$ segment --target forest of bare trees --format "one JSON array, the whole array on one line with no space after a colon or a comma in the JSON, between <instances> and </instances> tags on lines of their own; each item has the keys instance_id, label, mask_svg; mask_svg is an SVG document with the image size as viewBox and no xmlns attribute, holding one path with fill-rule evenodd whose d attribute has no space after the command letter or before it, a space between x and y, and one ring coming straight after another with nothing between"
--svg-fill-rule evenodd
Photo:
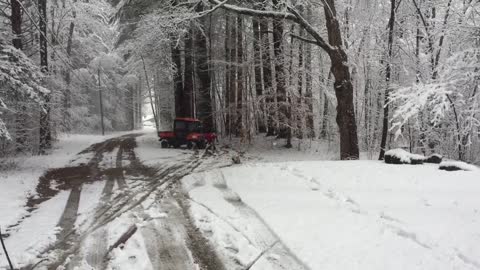
<instances>
[{"instance_id":1,"label":"forest of bare trees","mask_svg":"<svg viewBox=\"0 0 480 270\"><path fill-rule=\"evenodd\" d=\"M252 143L257 136L273 136L289 148L296 141L328 141L338 145L339 159L358 159L363 152L370 158L383 158L385 150L398 146L417 153L437 152L453 158L478 163L480 150L480 94L480 4L478 0L247 0L198 0L194 1L168 0L91 1L85 0L12 0L0 2L1 67L0 74L0 147L2 155L21 153L45 153L58 133L98 132L136 129L141 126L142 116L151 115L157 130L169 129L174 117L195 117L200 119L207 131L216 131L222 139L238 138L245 143Z\"/></svg>"}]
</instances>

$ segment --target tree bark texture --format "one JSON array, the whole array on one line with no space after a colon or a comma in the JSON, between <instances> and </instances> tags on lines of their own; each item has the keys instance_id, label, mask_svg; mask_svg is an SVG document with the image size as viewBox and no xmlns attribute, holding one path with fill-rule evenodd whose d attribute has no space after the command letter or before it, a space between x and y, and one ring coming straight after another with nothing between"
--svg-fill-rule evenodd
<instances>
[{"instance_id":1,"label":"tree bark texture","mask_svg":"<svg viewBox=\"0 0 480 270\"><path fill-rule=\"evenodd\" d=\"M194 30L192 24L188 33L185 39L185 49L184 54L185 52L184 58L185 60L184 75L183 96L181 106L180 105L181 110L181 114L176 116L183 117L193 117L193 104L194 82L194 70L193 55L194 51L193 46Z\"/></svg>"},{"instance_id":2,"label":"tree bark texture","mask_svg":"<svg viewBox=\"0 0 480 270\"><path fill-rule=\"evenodd\" d=\"M196 72L199 80L199 84L198 89L199 96L197 100L197 112L198 118L202 121L205 132L212 132L215 130L213 118L212 104L211 91L211 81L210 70L209 70L207 38L204 31L200 29L195 30L195 46L196 50L195 55ZM206 17L202 17L199 22L201 26L205 31L206 28Z\"/></svg>"},{"instance_id":3,"label":"tree bark texture","mask_svg":"<svg viewBox=\"0 0 480 270\"><path fill-rule=\"evenodd\" d=\"M38 8L40 19L39 23L40 37L40 64L42 72L47 73L48 71L48 61L47 20L47 0L38 0ZM45 154L47 149L51 148L51 141L52 141L50 125L50 95L46 94L44 98L45 104L41 110L40 119L40 127L39 134L40 138L39 149L40 154Z\"/></svg>"},{"instance_id":4,"label":"tree bark texture","mask_svg":"<svg viewBox=\"0 0 480 270\"><path fill-rule=\"evenodd\" d=\"M175 65L176 70L175 71L173 79L174 86L175 106L175 114L177 118L184 115L183 101L184 99L184 88L182 74L182 63L181 54L179 46L175 40L171 42L171 51L172 61Z\"/></svg>"},{"instance_id":5,"label":"tree bark texture","mask_svg":"<svg viewBox=\"0 0 480 270\"><path fill-rule=\"evenodd\" d=\"M256 121L258 124L258 132L265 133L267 129L265 123L264 113L263 108L264 108L263 91L262 70L263 60L262 53L262 49L264 50L266 49L261 47L263 46L260 28L259 18L253 17L252 20L252 25L254 37L253 42L254 52L254 68L255 90L257 99L256 106Z\"/></svg>"},{"instance_id":6,"label":"tree bark texture","mask_svg":"<svg viewBox=\"0 0 480 270\"><path fill-rule=\"evenodd\" d=\"M357 130L353 99L353 87L352 80L348 65L348 59L347 55L343 49L342 41L342 37L335 7L334 0L324 0L324 13L325 13L329 44L332 48L329 52L331 63L331 71L335 79L334 84L334 88L337 101L337 114L336 121L339 128L340 136L340 158L343 160L359 158L359 152Z\"/></svg>"},{"instance_id":7,"label":"tree bark texture","mask_svg":"<svg viewBox=\"0 0 480 270\"><path fill-rule=\"evenodd\" d=\"M389 109L389 91L391 79L391 63L393 51L393 41L395 18L395 0L391 0L391 6L390 19L388 25L389 30L388 35L388 58L386 62L386 70L385 74L386 78L386 84L384 104L383 111L383 124L381 141L380 148L379 160L383 160L384 158L387 137L388 135Z\"/></svg>"},{"instance_id":8,"label":"tree bark texture","mask_svg":"<svg viewBox=\"0 0 480 270\"><path fill-rule=\"evenodd\" d=\"M291 130L288 123L290 119L289 104L286 91L286 75L284 72L284 66L285 62L284 55L284 46L283 42L284 26L284 20L280 18L273 18L273 41L275 61L275 77L277 89L276 93L278 106L279 123L279 127L278 138L286 138L288 139L291 135ZM278 0L273 0L273 3L278 9L280 4ZM287 142L287 146L291 146L291 144Z\"/></svg>"},{"instance_id":9,"label":"tree bark texture","mask_svg":"<svg viewBox=\"0 0 480 270\"><path fill-rule=\"evenodd\" d=\"M270 54L269 22L269 19L265 18L260 18L259 25L261 42L262 50L262 65L264 93L262 93L266 96L265 101L267 110L266 113L266 122L267 120L266 128L267 136L272 136L276 133L275 129L274 120L274 93L272 79L273 81L272 60Z\"/></svg>"},{"instance_id":10,"label":"tree bark texture","mask_svg":"<svg viewBox=\"0 0 480 270\"><path fill-rule=\"evenodd\" d=\"M22 33L22 14L20 2L18 2L22 0L11 0L11 14L10 18L12 30L12 32L14 36L12 40L12 43L15 48L21 50L23 49L22 38L21 39Z\"/></svg>"}]
</instances>

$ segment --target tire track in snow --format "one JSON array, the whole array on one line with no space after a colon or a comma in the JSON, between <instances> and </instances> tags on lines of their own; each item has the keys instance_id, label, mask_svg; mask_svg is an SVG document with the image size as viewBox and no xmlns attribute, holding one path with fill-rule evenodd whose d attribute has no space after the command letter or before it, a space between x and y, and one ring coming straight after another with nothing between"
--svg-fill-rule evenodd
<instances>
[{"instance_id":1,"label":"tire track in snow","mask_svg":"<svg viewBox=\"0 0 480 270\"><path fill-rule=\"evenodd\" d=\"M126 183L123 171L123 163L122 165L123 159L123 154L125 147L125 143L123 142L119 147L116 158L116 167L117 171L115 176L117 184L120 189L124 189L127 188L127 183Z\"/></svg>"},{"instance_id":2,"label":"tire track in snow","mask_svg":"<svg viewBox=\"0 0 480 270\"><path fill-rule=\"evenodd\" d=\"M111 178L111 174L106 170L102 171L99 166L103 159L105 152L112 152L114 149L122 140L118 138L114 138L92 145L78 154L81 155L93 151L94 155L86 165L81 164L76 167L68 167L50 170L46 175L41 178L37 187L39 198L29 199L28 205L35 209L43 202L56 195L59 190L52 189L50 181L61 181L60 189L70 189L70 194L63 212L57 226L60 230L54 243L42 253L47 254L53 251L61 251L56 255L67 260L66 252L61 252L64 250L70 250L79 236L76 230L75 225L77 218L82 188L82 184L102 180L102 174L107 175L107 179L102 193L101 201L108 199L111 196L114 184ZM47 267L47 269L56 269L59 265L57 261ZM78 262L74 257L72 263ZM29 265L21 269L29 269Z\"/></svg>"},{"instance_id":3,"label":"tire track in snow","mask_svg":"<svg viewBox=\"0 0 480 270\"><path fill-rule=\"evenodd\" d=\"M79 206L80 202L80 197L82 189L81 185L73 187L67 200L66 206L60 219L58 223L57 222L57 227L61 227L61 231L57 235L59 241L65 241L70 234L74 232L75 223L77 219Z\"/></svg>"},{"instance_id":4,"label":"tire track in snow","mask_svg":"<svg viewBox=\"0 0 480 270\"><path fill-rule=\"evenodd\" d=\"M217 254L214 248L210 243L206 237L195 225L194 219L191 215L190 206L188 200L185 193L181 193L174 197L181 208L183 215L183 224L188 236L187 240L187 244L196 264L203 270L225 270L225 267L220 259Z\"/></svg>"},{"instance_id":5,"label":"tire track in snow","mask_svg":"<svg viewBox=\"0 0 480 270\"><path fill-rule=\"evenodd\" d=\"M309 267L302 262L280 239L278 236L258 213L249 206L240 200L235 200L227 199L225 200L235 207L243 220L246 220L247 223L254 228L253 230L251 239L254 241L255 245L263 251L269 250L265 255L271 253L279 256L274 257L266 257L269 262L281 269L309 269ZM228 193L233 192L226 188L223 193L229 197Z\"/></svg>"},{"instance_id":6,"label":"tire track in snow","mask_svg":"<svg viewBox=\"0 0 480 270\"><path fill-rule=\"evenodd\" d=\"M227 203L234 207L235 211L239 216L234 218L224 217L214 212L215 210L199 202L192 200L194 202L207 209L209 213L215 216L225 223L235 231L240 234L251 244L260 251L256 258L251 258L250 264L242 266L247 269L255 269L254 265L258 262L263 259L267 261L273 269L298 270L307 270L310 268L302 262L280 239L277 234L273 231L261 216L253 209L242 201L240 197L229 188L224 178L223 174L219 172L220 176L214 178L219 180L212 184L213 188L219 192ZM243 224L248 224L247 228L238 224L239 220Z\"/></svg>"},{"instance_id":7,"label":"tire track in snow","mask_svg":"<svg viewBox=\"0 0 480 270\"><path fill-rule=\"evenodd\" d=\"M141 233L144 239L150 261L155 269L170 270L183 270L194 269L194 264L189 250L188 249L184 240L187 234L182 224L182 220L179 216L181 210L178 205L174 205L172 199L164 199L161 204L162 210L165 210L169 215L159 220L155 219L152 220L140 228Z\"/></svg>"},{"instance_id":8,"label":"tire track in snow","mask_svg":"<svg viewBox=\"0 0 480 270\"><path fill-rule=\"evenodd\" d=\"M40 257L49 260L39 265L43 269L56 269L61 266L67 269L72 269L76 266L82 269L88 265L95 265L94 269L106 269L109 260L101 261L107 257L102 254L106 247L100 245L90 248L88 242L93 239L105 239L109 224L124 213L131 211L134 216L141 216L143 212L142 203L152 196L163 198L170 196L176 192L169 194L169 190L175 191L180 179L194 170L202 163L199 155L195 154L173 164L168 164L156 169L144 166L136 157L133 149L136 145L134 138L123 136L115 142L128 144L123 151L130 161L130 165L123 170L116 169L98 170L109 177L112 173L125 172L133 182L129 182L130 187L116 194L112 192L116 178L108 177L103 190L102 201L109 203L100 202L93 216L79 225L75 234L70 234L68 239L64 241L58 241L43 253ZM216 255L211 248L207 248L206 240L197 229L193 227L189 217L184 214L188 212L182 205L183 219L175 224L171 228L181 225L185 229L187 237L181 242L186 242L186 247L194 263L201 265L201 269L221 270L223 268ZM183 260L176 260L176 266L172 266L172 269L182 269L184 264ZM185 259L185 251L182 253L170 256L178 256ZM162 239L155 231L150 230L150 233ZM96 160L101 163L100 155L95 154ZM99 149L99 146L93 146L89 149ZM185 269L197 269L196 265ZM154 254L150 251L150 256L155 260ZM163 242L156 238L157 243L162 244ZM93 256L89 256L85 253L91 252ZM28 270L31 265L23 268ZM119 161L115 163L124 165ZM108 241L102 241L105 245Z\"/></svg>"},{"instance_id":9,"label":"tire track in snow","mask_svg":"<svg viewBox=\"0 0 480 270\"><path fill-rule=\"evenodd\" d=\"M95 269L105 269L107 265L106 257L108 252L108 248L107 244L108 240L108 229L101 227L94 231L93 231L86 241L86 246L82 248L85 251L78 254L69 266L70 270L76 267L81 267L82 257L84 257L87 264ZM120 141L118 147L119 148L116 154L115 161L115 168L104 171L108 178L105 183L99 203L96 208L94 216L96 219L101 217L101 210L106 205L112 203L111 199L113 192L114 184L117 183L117 186L121 191L128 187L125 178L123 164L123 154L125 147L132 145L125 142L129 140L129 137Z\"/></svg>"}]
</instances>

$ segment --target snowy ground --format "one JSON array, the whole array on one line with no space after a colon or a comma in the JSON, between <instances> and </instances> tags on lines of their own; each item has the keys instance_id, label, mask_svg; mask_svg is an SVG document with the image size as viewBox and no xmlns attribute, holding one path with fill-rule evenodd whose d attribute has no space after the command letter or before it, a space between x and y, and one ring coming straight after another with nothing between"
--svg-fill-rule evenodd
<instances>
[{"instance_id":1,"label":"snowy ground","mask_svg":"<svg viewBox=\"0 0 480 270\"><path fill-rule=\"evenodd\" d=\"M292 148L285 148L286 140L273 137L267 137L263 135L253 137L252 141L242 140L238 138L224 138L220 140L218 144L221 148L226 147L234 150L239 153L245 153L246 159L255 159L256 161L267 162L298 161L331 160L340 160L339 147L338 140L308 139L304 139L292 138ZM378 158L378 152L360 152L360 159L365 160L369 160Z\"/></svg>"},{"instance_id":2,"label":"snowy ground","mask_svg":"<svg viewBox=\"0 0 480 270\"><path fill-rule=\"evenodd\" d=\"M14 166L6 170L0 170L0 210L1 216L0 223L0 227L5 228L5 226L10 225L21 216L25 214L24 209L24 205L27 197L35 194L35 188L39 178L47 169L65 166L79 152L93 143L99 142L110 137L118 135L118 133L106 136L92 135L62 135L55 144L52 153L46 156L41 156L19 157L14 159L4 160L0 159L0 162L13 162Z\"/></svg>"},{"instance_id":3,"label":"snowy ground","mask_svg":"<svg viewBox=\"0 0 480 270\"><path fill-rule=\"evenodd\" d=\"M176 190L180 179L197 168L212 168L219 164L215 157L202 158L202 153L177 149L161 149L155 133L151 132L144 136L133 134L111 138L98 138L101 142L90 145L96 141L93 137L84 140L79 135L66 144L71 146L70 150L64 145L60 145L55 155L42 158L53 161L42 167L40 162L34 162L39 173L28 175L30 194L20 187L18 202L1 201L3 208L11 207L8 218L0 217L2 224L9 225L2 231L10 255L16 268L31 269L100 270L109 269L122 270L139 269L143 270L166 269L196 269L200 266L210 265L209 269L223 269L216 267L222 264L208 245L208 241L195 229L187 213L187 206L183 204L183 199ZM115 244L130 228L136 228L127 242L114 248ZM6 268L8 264L2 250L0 250L0 269ZM0 187L3 191L15 191L15 183L8 186L6 180ZM44 174L44 169L56 167ZM55 161L63 158L66 162ZM23 173L21 169L15 175Z\"/></svg>"},{"instance_id":4,"label":"snowy ground","mask_svg":"<svg viewBox=\"0 0 480 270\"><path fill-rule=\"evenodd\" d=\"M311 142L313 147L285 150L273 140L265 140L248 149L232 143L230 148L220 147L216 154L178 149L161 149L154 131L144 136L129 135L105 141L99 136L75 136L62 138L52 156L25 158L14 171L0 177L0 226L11 225L21 217L19 225L10 229L6 242L16 266L28 266L45 259L38 269L95 269L138 270L163 269L222 269L221 264L228 270L325 269L480 269L480 170L449 172L438 170L438 165L390 165L377 161L323 161L319 158L336 158L336 152L325 143ZM58 179L72 179L73 185L65 187L59 186L58 193L28 212L25 207L26 198L33 194L40 175L48 168L63 166L66 174ZM134 224L138 229L126 243L108 252L109 248ZM232 165L231 156L242 155L242 165ZM103 142L77 155L80 150L97 141ZM0 251L0 270L7 264ZM88 172L72 170L86 167L90 168ZM55 180L49 186L55 188Z\"/></svg>"},{"instance_id":5,"label":"snowy ground","mask_svg":"<svg viewBox=\"0 0 480 270\"><path fill-rule=\"evenodd\" d=\"M3 234L10 235L10 227L16 233L5 241L15 262L30 260L56 238L55 236L58 232L57 223L60 219L69 196L68 191L61 190L55 197L43 203L41 207L32 211L26 205L27 199L37 195L36 188L40 177L48 170L54 168L60 168L67 165L71 166L86 163L93 155L89 153L77 154L92 144L129 133L130 132L116 132L105 136L97 135L62 135L54 145L52 152L44 156L19 157L0 160L0 162L7 162L14 165L0 171L0 225ZM97 182L83 186L82 201L78 211L77 225L83 222L85 218L95 205L103 187ZM7 264L2 250L0 250L0 270ZM17 222L21 222L21 226L16 226Z\"/></svg>"},{"instance_id":6,"label":"snowy ground","mask_svg":"<svg viewBox=\"0 0 480 270\"><path fill-rule=\"evenodd\" d=\"M334 141L330 142L323 140L300 140L292 137L292 148L288 149L284 147L286 141L283 139L277 139L274 137L266 137L262 135L254 137L251 141L241 140L238 138L222 138L218 144L221 148L226 147L234 150L239 153L245 153L247 158L265 162L291 161L314 160L333 160L339 158L338 149Z\"/></svg>"},{"instance_id":7,"label":"snowy ground","mask_svg":"<svg viewBox=\"0 0 480 270\"><path fill-rule=\"evenodd\" d=\"M247 219L240 209L233 206L240 201L245 204L264 221L263 227L272 232L307 268L316 269L480 269L480 172L447 172L438 170L438 165L389 165L376 161L312 161L304 162L254 163L193 175L184 179L184 185L197 207L192 207L199 227L210 234L224 255L245 262L252 261L261 250L268 250L264 256L271 262L284 257L269 249L275 239L261 247L249 245L247 239L256 237L252 230L258 227ZM267 269L264 262L259 261L256 269Z\"/></svg>"}]
</instances>

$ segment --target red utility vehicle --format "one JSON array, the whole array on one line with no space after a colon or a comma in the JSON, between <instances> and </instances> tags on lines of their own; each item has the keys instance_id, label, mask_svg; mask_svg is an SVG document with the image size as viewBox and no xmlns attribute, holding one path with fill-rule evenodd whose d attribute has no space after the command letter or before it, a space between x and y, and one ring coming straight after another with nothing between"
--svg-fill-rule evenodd
<instances>
[{"instance_id":1,"label":"red utility vehicle","mask_svg":"<svg viewBox=\"0 0 480 270\"><path fill-rule=\"evenodd\" d=\"M171 147L178 148L183 145L186 145L188 149L195 147L200 149L204 149L207 145L213 143L216 138L216 133L203 133L203 128L200 120L193 118L176 118L174 121L174 127L173 131L162 131L158 132L159 139L162 148L166 148Z\"/></svg>"}]
</instances>

